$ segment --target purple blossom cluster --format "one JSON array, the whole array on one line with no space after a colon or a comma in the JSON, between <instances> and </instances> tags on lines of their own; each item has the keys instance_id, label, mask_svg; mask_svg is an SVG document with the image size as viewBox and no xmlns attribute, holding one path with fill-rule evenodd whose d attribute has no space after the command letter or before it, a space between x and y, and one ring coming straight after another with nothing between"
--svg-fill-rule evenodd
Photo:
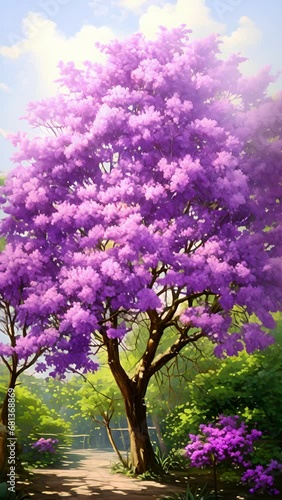
<instances>
[{"instance_id":1,"label":"purple blossom cluster","mask_svg":"<svg viewBox=\"0 0 282 500\"><path fill-rule=\"evenodd\" d=\"M262 437L262 432L255 429L249 430L246 424L237 416L225 416L221 415L216 424L203 424L199 426L200 431L199 435L189 434L190 442L185 449L185 455L189 460L192 467L212 466L214 467L219 463L226 461L234 465L242 467L246 469L241 478L244 483L251 483L250 493L258 491L266 491L272 494L277 494L280 492L274 488L274 482L273 471L282 469L282 465L273 459L268 466L264 467L260 465L253 467L250 459L250 455L254 450L253 443L257 440Z\"/></svg>"},{"instance_id":2,"label":"purple blossom cluster","mask_svg":"<svg viewBox=\"0 0 282 500\"><path fill-rule=\"evenodd\" d=\"M264 490L268 491L271 494L275 495L279 494L279 490L274 487L274 479L273 472L277 472L282 470L282 464L278 463L276 460L272 460L266 467L259 465L253 468L248 468L244 473L241 478L244 483L250 483L254 485L250 488L250 492L253 493Z\"/></svg>"},{"instance_id":3,"label":"purple blossom cluster","mask_svg":"<svg viewBox=\"0 0 282 500\"><path fill-rule=\"evenodd\" d=\"M58 440L49 438L47 439L42 437L37 441L31 445L34 449L40 453L42 453L47 452L52 454L56 453L56 447L55 447L58 442Z\"/></svg>"},{"instance_id":4,"label":"purple blossom cluster","mask_svg":"<svg viewBox=\"0 0 282 500\"><path fill-rule=\"evenodd\" d=\"M212 465L214 460L218 463L226 460L231 459L233 463L245 465L244 459L245 455L252 453L253 449L253 442L261 437L262 433L254 428L249 432L245 423L240 420L238 416L220 416L217 424L203 424L199 426L201 434L197 435L190 434L191 443L186 446L185 450L186 456L189 457L192 466L199 467L206 465Z\"/></svg>"},{"instance_id":5,"label":"purple blossom cluster","mask_svg":"<svg viewBox=\"0 0 282 500\"><path fill-rule=\"evenodd\" d=\"M88 61L80 71L72 63L61 65L61 92L54 98L29 104L27 119L32 127L43 126L49 135L32 138L23 133L12 136L12 142L18 149L14 156L15 170L10 173L0 194L5 217L1 222L0 233L6 238L7 246L0 256L0 301L15 308L18 331L24 330L24 336L16 335L12 345L0 343L0 354L7 357L16 353L19 359L27 360L47 349L46 360L39 367L54 366L54 373L62 375L69 366L75 369L97 369L90 351L100 341L123 338L139 314L153 312L165 329L172 321L167 312L174 300L176 305L173 320L181 338L207 336L214 343L217 356L234 355L245 347L249 352L266 347L273 340L264 330L274 326L272 313L282 309L281 184L282 94L274 100L267 95L268 86L274 80L267 69L252 78L243 76L240 70L242 56L234 55L225 60L220 55L220 39L214 35L202 40L190 40L188 30L183 26L173 30L161 29L156 41L147 40L140 34L102 46L106 62L102 64ZM246 316L256 315L260 322L231 329L233 306L240 307Z\"/></svg>"}]
</instances>

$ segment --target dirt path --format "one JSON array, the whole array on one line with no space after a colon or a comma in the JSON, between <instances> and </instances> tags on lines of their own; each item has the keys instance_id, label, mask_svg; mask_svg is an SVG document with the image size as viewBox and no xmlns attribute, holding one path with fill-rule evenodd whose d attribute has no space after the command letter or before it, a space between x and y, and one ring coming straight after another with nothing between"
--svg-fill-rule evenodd
<instances>
[{"instance_id":1,"label":"dirt path","mask_svg":"<svg viewBox=\"0 0 282 500\"><path fill-rule=\"evenodd\" d=\"M114 500L121 498L131 500L141 500L157 499L172 492L181 491L178 486L163 485L159 483L151 481L142 481L130 478L122 474L111 474L111 463L116 462L116 457L114 453L102 451L82 450L84 451L77 451L69 455L69 460L62 469L46 469L36 470L31 479L31 484L24 487L32 496L36 500L54 500L63 497L70 500L75 499L88 500L92 498Z\"/></svg>"}]
</instances>

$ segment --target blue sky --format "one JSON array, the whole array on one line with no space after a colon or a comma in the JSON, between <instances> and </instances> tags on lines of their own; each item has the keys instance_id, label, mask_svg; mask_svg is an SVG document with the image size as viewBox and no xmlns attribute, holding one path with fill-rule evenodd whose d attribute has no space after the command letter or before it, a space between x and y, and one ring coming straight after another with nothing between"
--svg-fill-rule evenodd
<instances>
[{"instance_id":1,"label":"blue sky","mask_svg":"<svg viewBox=\"0 0 282 500\"><path fill-rule=\"evenodd\" d=\"M250 58L243 71L249 74L254 73L264 66L270 64L275 72L281 70L281 58L282 36L281 24L282 16L282 2L277 0L90 0L10 0L0 2L0 142L1 160L0 171L7 172L13 167L10 158L13 149L5 138L7 133L27 129L26 123L18 118L23 117L28 102L49 96L56 92L56 87L52 82L58 76L56 63L60 60L74 60L78 66L86 59L94 59L99 57L93 46L96 41L107 41L115 37L123 37L140 30L152 38L159 24L170 27L185 23L192 29L196 38L215 32L222 34L224 45L224 55L234 52L240 52ZM272 88L273 93L282 88L282 76Z\"/></svg>"}]
</instances>

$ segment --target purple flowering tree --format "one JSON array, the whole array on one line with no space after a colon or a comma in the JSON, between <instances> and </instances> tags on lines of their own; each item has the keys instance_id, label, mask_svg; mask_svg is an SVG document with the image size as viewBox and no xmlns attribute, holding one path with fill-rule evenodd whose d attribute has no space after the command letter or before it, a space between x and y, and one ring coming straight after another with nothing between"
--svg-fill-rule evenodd
<instances>
[{"instance_id":1,"label":"purple flowering tree","mask_svg":"<svg viewBox=\"0 0 282 500\"><path fill-rule=\"evenodd\" d=\"M275 100L265 95L272 78L266 69L253 78L243 77L238 67L244 58L235 54L225 61L220 58L219 41L215 35L203 40L190 41L188 32L183 26L170 32L162 28L156 41L148 41L140 34L103 46L104 64L87 61L83 70L76 69L72 63L61 65L60 92L53 99L30 104L27 118L32 127L43 127L49 134L30 139L24 134L14 135L13 142L19 149L14 158L17 167L10 175L2 192L4 209L7 215L1 226L1 232L14 247L20 246L26 254L38 252L46 262L46 266L21 305L21 312L38 324L57 332L56 344L45 362L61 376L68 367L85 370L94 368L92 353L99 349L106 349L109 367L124 398L129 430L132 468L138 473L157 467L147 428L145 396L149 380L186 347L207 336L215 345L215 352L218 356L235 354L245 346L248 352L263 348L273 341L264 331L275 326L270 312L282 309L281 243L281 95ZM127 372L120 359L120 350L126 343L127 333L138 328L143 325L145 348L134 371ZM234 325L232 311L235 306L242 314L242 321ZM163 348L163 339L171 338L170 347ZM245 322L253 313L259 322Z\"/></svg>"},{"instance_id":2,"label":"purple flowering tree","mask_svg":"<svg viewBox=\"0 0 282 500\"><path fill-rule=\"evenodd\" d=\"M1 313L0 330L0 359L7 369L8 373L8 381L6 394L1 406L0 417L0 423L7 428L8 424L8 405L19 376L29 368L34 365L42 354L53 347L56 342L58 334L57 330L48 326L49 318L45 320L44 307L44 293L50 290L51 281L46 275L48 264L48 259L36 249L29 248L17 243L17 245L8 244L0 255L0 309ZM38 291L38 282L40 278L42 294L41 315L38 309L36 319L22 309L22 305L32 292L35 286ZM6 446L6 433L1 433L0 438L0 470L5 469L7 451ZM14 437L14 431L8 428L8 437ZM44 274L45 282L41 281Z\"/></svg>"}]
</instances>

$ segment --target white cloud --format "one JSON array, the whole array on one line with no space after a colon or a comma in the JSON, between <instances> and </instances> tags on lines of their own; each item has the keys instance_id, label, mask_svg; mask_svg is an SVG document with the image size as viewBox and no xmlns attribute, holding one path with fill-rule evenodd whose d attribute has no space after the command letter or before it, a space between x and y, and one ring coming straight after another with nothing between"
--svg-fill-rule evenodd
<instances>
[{"instance_id":1,"label":"white cloud","mask_svg":"<svg viewBox=\"0 0 282 500\"><path fill-rule=\"evenodd\" d=\"M222 52L225 53L238 52L243 51L250 47L256 46L259 42L261 38L261 33L253 21L247 16L242 16L239 21L239 25L237 29L231 33L231 35L222 37L224 44L222 47Z\"/></svg>"},{"instance_id":2,"label":"white cloud","mask_svg":"<svg viewBox=\"0 0 282 500\"><path fill-rule=\"evenodd\" d=\"M177 0L176 3L167 2L163 6L151 5L143 15L139 18L139 29L149 37L153 39L160 25L172 28L184 24L194 32L189 36L194 39L210 35L212 33L216 33L220 35L223 42L220 46L221 53L224 58L233 53L241 52L243 56L249 57L250 61L244 63L241 69L246 74L252 74L256 73L260 66L257 62L257 47L261 38L261 32L252 20L248 17L244 16L239 19L238 27L229 35L226 33L227 29L226 25L217 21L213 18L211 10L206 5L205 0Z\"/></svg>"},{"instance_id":3,"label":"white cloud","mask_svg":"<svg viewBox=\"0 0 282 500\"><path fill-rule=\"evenodd\" d=\"M177 0L177 3L167 3L162 6L151 5L144 14L140 17L139 24L140 31L151 38L154 36L160 25L166 26L168 28L176 27L182 24L186 24L188 28L193 30L194 34L197 38L208 35L212 33L224 33L226 29L225 25L214 20L209 9L205 4L205 0Z\"/></svg>"},{"instance_id":4,"label":"white cloud","mask_svg":"<svg viewBox=\"0 0 282 500\"><path fill-rule=\"evenodd\" d=\"M6 57L13 59L15 59L19 57L21 55L22 51L21 43L18 44L13 46L0 46L0 55Z\"/></svg>"},{"instance_id":5,"label":"white cloud","mask_svg":"<svg viewBox=\"0 0 282 500\"><path fill-rule=\"evenodd\" d=\"M259 46L261 39L261 32L252 20L248 16L244 16L239 19L239 27L229 35L223 36L222 39L224 43L220 47L223 59L224 58L233 53L242 53L240 54L248 59L241 65L240 69L244 75L254 75L265 65L259 56Z\"/></svg>"},{"instance_id":6,"label":"white cloud","mask_svg":"<svg viewBox=\"0 0 282 500\"><path fill-rule=\"evenodd\" d=\"M7 92L11 92L11 91L10 87L5 84L1 82L0 83L0 91Z\"/></svg>"},{"instance_id":7,"label":"white cloud","mask_svg":"<svg viewBox=\"0 0 282 500\"><path fill-rule=\"evenodd\" d=\"M60 75L57 67L59 60L68 61L74 61L77 66L82 66L83 61L87 60L102 60L102 55L95 46L95 42L107 42L115 36L109 27L98 27L91 25L84 25L74 36L67 38L64 34L59 31L55 22L48 20L39 14L31 12L27 16L23 21L23 29L24 37L13 45L9 47L5 46L0 47L0 55L14 59L25 56L33 63L37 72L37 76L40 77L40 88L45 94L54 91L54 80Z\"/></svg>"},{"instance_id":8,"label":"white cloud","mask_svg":"<svg viewBox=\"0 0 282 500\"><path fill-rule=\"evenodd\" d=\"M96 41L105 43L116 36L111 28L106 26L98 27L94 25L84 25L73 37L67 37L64 33L60 32L55 22L38 13L30 12L22 23L22 36L14 36L11 40L11 46L0 46L0 55L14 60L24 57L25 66L18 72L18 80L22 82L28 82L28 86L32 85L36 93L35 97L43 97L54 92L56 88L53 82L60 75L57 66L59 61L74 61L77 66L81 66L84 60L102 60L102 55L95 46ZM158 5L162 0L112 0L125 8L134 10L145 6L145 3L154 1L139 18L139 30L152 39L161 24L169 28L185 24L193 30L192 38L199 38L214 33L221 33L224 43L220 46L224 56L232 52L240 52L249 56L247 49L260 40L260 31L249 17L242 17L239 22L238 28L229 35L226 34L226 25L214 19L211 11L206 5L204 0L177 0L173 3L168 2ZM9 91L4 84L0 84L0 90ZM91 5L98 5L100 0L92 0Z\"/></svg>"}]
</instances>

